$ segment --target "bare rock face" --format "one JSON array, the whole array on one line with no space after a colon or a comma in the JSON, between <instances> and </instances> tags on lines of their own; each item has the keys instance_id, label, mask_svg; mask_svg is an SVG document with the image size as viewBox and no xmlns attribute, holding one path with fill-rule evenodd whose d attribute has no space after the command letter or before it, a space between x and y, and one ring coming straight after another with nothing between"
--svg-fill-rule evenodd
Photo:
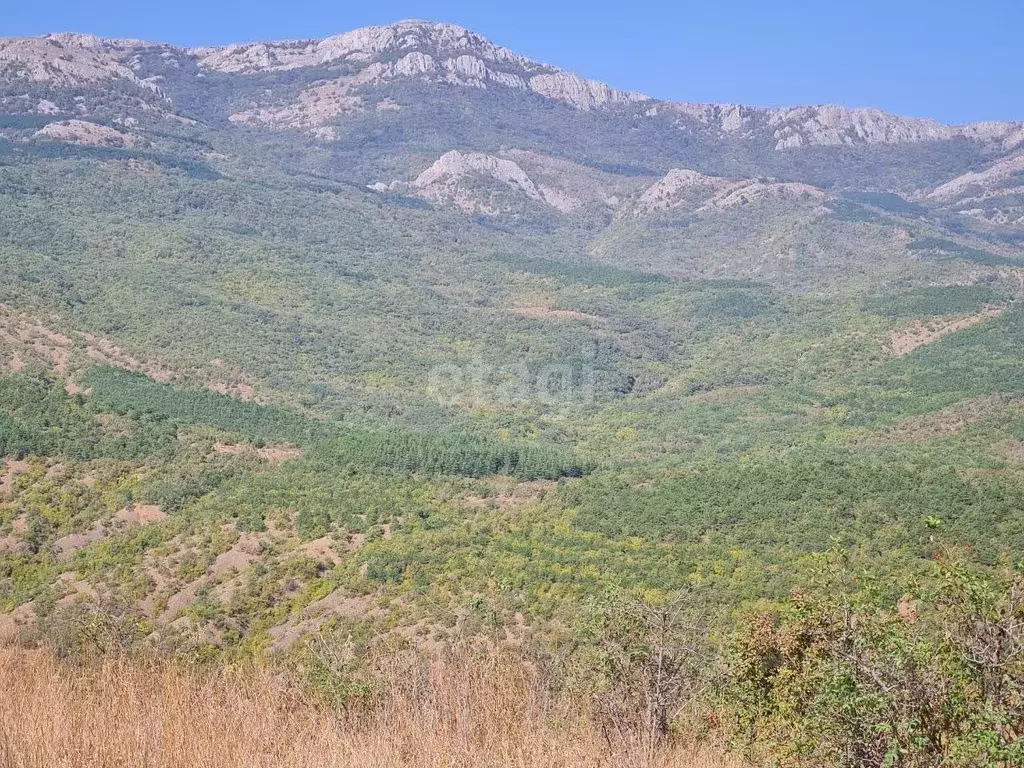
<instances>
[{"instance_id":1,"label":"bare rock face","mask_svg":"<svg viewBox=\"0 0 1024 768\"><path fill-rule=\"evenodd\" d=\"M1000 143L1020 133L1021 125L1012 123L980 123L963 126L948 126L929 119L901 117L870 108L850 109L833 105L769 111L768 124L773 130L777 150L803 146L832 146L866 144L903 144L966 138L977 141Z\"/></svg>"},{"instance_id":2,"label":"bare rock face","mask_svg":"<svg viewBox=\"0 0 1024 768\"><path fill-rule=\"evenodd\" d=\"M700 214L744 205L762 200L798 200L815 203L824 212L828 196L824 191L807 184L778 182L771 179L744 179L736 180L706 175L689 169L673 169L663 178L643 192L634 209L634 215L643 216L676 209Z\"/></svg>"},{"instance_id":3,"label":"bare rock face","mask_svg":"<svg viewBox=\"0 0 1024 768\"><path fill-rule=\"evenodd\" d=\"M976 193L982 193L1002 181L1018 177L1017 184L1024 186L1024 151L998 161L981 171L966 173L932 190L927 196L932 199L939 200L947 200L959 197L970 192L973 188Z\"/></svg>"},{"instance_id":4,"label":"bare rock face","mask_svg":"<svg viewBox=\"0 0 1024 768\"><path fill-rule=\"evenodd\" d=\"M362 98L355 94L350 80L342 78L317 85L302 91L295 102L282 106L257 107L230 115L229 120L236 123L257 123L280 129L307 131L321 138L330 139L334 137L334 131L326 124L338 116L363 111L365 106Z\"/></svg>"},{"instance_id":5,"label":"bare rock face","mask_svg":"<svg viewBox=\"0 0 1024 768\"><path fill-rule=\"evenodd\" d=\"M388 188L409 191L433 203L453 205L467 212L479 215L496 215L507 212L487 186L481 187L480 180L491 184L497 182L515 193L537 202L544 202L544 196L522 168L513 161L484 153L467 153L452 151L445 154L407 186L400 183L393 184Z\"/></svg>"},{"instance_id":6,"label":"bare rock face","mask_svg":"<svg viewBox=\"0 0 1024 768\"><path fill-rule=\"evenodd\" d=\"M608 211L618 208L622 196L632 196L644 182L640 179L624 179L616 174L581 165L568 160L521 149L507 149L495 154L456 151L448 152L411 182L377 183L370 188L380 192L395 191L420 197L436 204L452 205L471 214L493 216L522 213L525 205L539 204L560 213L570 214L589 206Z\"/></svg>"},{"instance_id":7,"label":"bare rock face","mask_svg":"<svg viewBox=\"0 0 1024 768\"><path fill-rule=\"evenodd\" d=\"M411 182L377 183L369 188L379 192L392 191L416 196L439 205L451 205L473 215L492 216L523 214L530 206L545 207L561 213L572 213L588 205L603 206L606 210L618 206L617 194L624 192L621 178L565 160L525 150L504 150L495 155L483 153L454 151L448 152Z\"/></svg>"},{"instance_id":8,"label":"bare rock face","mask_svg":"<svg viewBox=\"0 0 1024 768\"><path fill-rule=\"evenodd\" d=\"M808 146L832 146L915 143L965 138L973 141L990 143L1007 151L1024 144L1024 124L1004 122L975 123L962 126L948 126L929 119L902 117L871 108L848 108L835 105L824 105L775 109L764 109L733 104L706 104L661 102L647 111L648 117L671 114L717 130L724 135L751 137L763 133L770 137L778 151Z\"/></svg>"},{"instance_id":9,"label":"bare rock face","mask_svg":"<svg viewBox=\"0 0 1024 768\"><path fill-rule=\"evenodd\" d=\"M136 141L133 135L120 132L112 128L83 120L72 119L48 124L34 134L34 138L42 138L87 146L97 146L123 148L132 146Z\"/></svg>"},{"instance_id":10,"label":"bare rock face","mask_svg":"<svg viewBox=\"0 0 1024 768\"><path fill-rule=\"evenodd\" d=\"M424 188L432 185L443 179L462 176L474 172L482 173L512 186L517 186L530 197L540 199L532 182L522 169L514 162L483 153L462 153L458 151L451 151L442 156L435 164L421 174L414 183L418 187Z\"/></svg>"},{"instance_id":11,"label":"bare rock face","mask_svg":"<svg viewBox=\"0 0 1024 768\"><path fill-rule=\"evenodd\" d=\"M102 39L89 36L64 34L38 38L0 38L0 80L14 81L19 79L53 86L72 87L84 84L120 79L159 94L159 89L155 84L139 79L131 69L118 61L103 45Z\"/></svg>"},{"instance_id":12,"label":"bare rock face","mask_svg":"<svg viewBox=\"0 0 1024 768\"><path fill-rule=\"evenodd\" d=\"M555 157L530 150L518 149L506 149L496 154L517 163L529 176L550 206L564 213L569 213L588 207L611 212L618 208L622 200L634 197L649 181L648 177L636 176L625 177L620 174L585 165L560 157Z\"/></svg>"},{"instance_id":13,"label":"bare rock face","mask_svg":"<svg viewBox=\"0 0 1024 768\"><path fill-rule=\"evenodd\" d=\"M664 113L681 116L707 126L712 126L726 134L741 134L750 132L754 127L756 122L761 116L762 110L735 104L710 104L661 102L647 111L647 116L654 117Z\"/></svg>"},{"instance_id":14,"label":"bare rock face","mask_svg":"<svg viewBox=\"0 0 1024 768\"><path fill-rule=\"evenodd\" d=\"M998 160L982 170L965 173L935 188L923 195L925 200L940 205L950 211L997 226L1019 226L1024 224L1024 150Z\"/></svg>"},{"instance_id":15,"label":"bare rock face","mask_svg":"<svg viewBox=\"0 0 1024 768\"><path fill-rule=\"evenodd\" d=\"M775 129L774 136L777 140L776 148L781 149L806 145L819 146L830 146L846 144L893 144L948 139L956 136L956 129L929 120L897 117L875 109L847 109L839 106L828 105L819 107L804 107L788 110L774 110L769 117L768 125Z\"/></svg>"},{"instance_id":16,"label":"bare rock face","mask_svg":"<svg viewBox=\"0 0 1024 768\"><path fill-rule=\"evenodd\" d=\"M671 169L667 175L643 192L638 201L635 212L641 215L683 207L692 207L694 203L698 203L708 199L717 193L733 186L738 183L725 178L708 176L692 170L684 169Z\"/></svg>"},{"instance_id":17,"label":"bare rock face","mask_svg":"<svg viewBox=\"0 0 1024 768\"><path fill-rule=\"evenodd\" d=\"M586 111L611 104L630 103L649 101L650 97L641 94L619 91L599 82L582 78L572 73L564 72L536 75L529 80L530 89L543 96L566 103L579 110Z\"/></svg>"},{"instance_id":18,"label":"bare rock face","mask_svg":"<svg viewBox=\"0 0 1024 768\"><path fill-rule=\"evenodd\" d=\"M306 67L321 66L340 61L369 63L396 53L420 50L451 58L469 54L485 61L517 69L537 68L536 64L460 26L412 20L400 22L393 25L361 28L321 40L252 43L211 49L194 49L204 67L224 72L241 73L264 71L280 71Z\"/></svg>"},{"instance_id":19,"label":"bare rock face","mask_svg":"<svg viewBox=\"0 0 1024 768\"><path fill-rule=\"evenodd\" d=\"M202 67L228 73L251 73L345 64L358 67L349 88L407 78L487 89L497 86L532 92L584 112L618 106L650 105L644 113L650 118L665 114L677 117L681 128L696 123L728 136L759 137L772 142L777 150L814 146L915 143L960 138L1001 145L1005 151L1024 144L1024 123L980 123L963 126L946 126L932 120L894 116L876 109L853 109L830 105L774 109L764 109L734 104L704 104L659 102L639 93L627 92L521 56L457 25L405 20L390 26L368 27L321 40L271 42L192 50Z\"/></svg>"},{"instance_id":20,"label":"bare rock face","mask_svg":"<svg viewBox=\"0 0 1024 768\"><path fill-rule=\"evenodd\" d=\"M492 69L484 60L474 55L463 54L453 58L437 59L431 54L416 50L390 61L375 61L354 75L335 79L304 90L293 103L282 105L255 105L250 109L234 114L229 118L235 123L260 123L281 129L304 130L321 138L332 139L335 131L328 124L338 117L363 111L366 105L359 92L365 86L381 85L401 78L413 78L426 82L442 83L485 89L492 85L527 91L531 87L521 75ZM397 105L391 100L383 109L393 108ZM248 56L255 48L251 47L246 49Z\"/></svg>"},{"instance_id":21,"label":"bare rock face","mask_svg":"<svg viewBox=\"0 0 1024 768\"><path fill-rule=\"evenodd\" d=\"M635 103L650 100L646 96L617 90L599 82L532 61L456 25L407 20L388 27L368 27L319 41L291 41L237 45L223 48L194 50L202 67L228 73L247 73L288 70L343 62L365 65L350 81L350 87L381 83L400 78L411 78L481 88L497 86L530 91L586 111L610 105Z\"/></svg>"},{"instance_id":22,"label":"bare rock face","mask_svg":"<svg viewBox=\"0 0 1024 768\"><path fill-rule=\"evenodd\" d=\"M400 78L415 78L428 82L444 82L457 85L485 88L489 82L520 89L527 88L525 80L518 75L493 70L481 59L468 55L439 60L426 53L415 51L392 62L375 62L350 79L353 85L379 84Z\"/></svg>"},{"instance_id":23,"label":"bare rock face","mask_svg":"<svg viewBox=\"0 0 1024 768\"><path fill-rule=\"evenodd\" d=\"M0 38L0 112L25 115L29 114L54 115L62 113L85 119L98 118L103 120L124 119L144 113L155 118L173 117L173 103L154 79L140 77L129 61L136 55L136 46L149 46L135 40L109 40L90 35L63 33L35 38Z\"/></svg>"},{"instance_id":24,"label":"bare rock face","mask_svg":"<svg viewBox=\"0 0 1024 768\"><path fill-rule=\"evenodd\" d=\"M411 182L376 183L369 188L379 192L396 192L416 196L438 205L451 205L473 215L496 216L521 212L523 201L538 203L562 213L571 213L589 205L596 205L609 212L644 217L676 210L697 215L733 208L766 200L796 201L805 205L813 215L829 212L827 192L811 185L767 179L731 179L707 175L688 169L674 169L648 188L627 187L621 178L613 180L600 171L525 150L504 150L497 155L456 151L446 153ZM622 205L623 198L636 200L635 205Z\"/></svg>"},{"instance_id":25,"label":"bare rock face","mask_svg":"<svg viewBox=\"0 0 1024 768\"><path fill-rule=\"evenodd\" d=\"M900 117L875 109L854 109L831 105L768 109L732 104L673 103L626 91L523 57L461 26L414 20L358 29L323 39L261 42L210 48L181 49L173 46L68 33L38 38L0 38L0 85L20 83L48 86L55 90L110 83L116 99L102 98L70 108L66 99L41 99L28 88L0 97L0 107L19 114L55 114L35 104L59 104L79 117L123 118L144 112L174 118L158 83L168 68L200 67L199 78L213 72L240 75L309 69L299 94L288 88L263 92L231 116L232 121L307 132L329 140L334 134L331 122L368 109L367 92L399 80L531 93L581 111L618 110L639 119L665 120L683 132L762 143L781 151L820 146L900 144L967 139L996 154L1024 147L1024 123L986 122L953 127L925 119ZM393 107L398 103L375 94L372 102ZM165 68L152 66L157 53Z\"/></svg>"},{"instance_id":26,"label":"bare rock face","mask_svg":"<svg viewBox=\"0 0 1024 768\"><path fill-rule=\"evenodd\" d=\"M750 180L746 180L721 192L710 199L698 212L711 210L732 208L762 200L796 200L819 204L815 212L822 213L830 212L823 205L829 197L822 189L802 183Z\"/></svg>"}]
</instances>

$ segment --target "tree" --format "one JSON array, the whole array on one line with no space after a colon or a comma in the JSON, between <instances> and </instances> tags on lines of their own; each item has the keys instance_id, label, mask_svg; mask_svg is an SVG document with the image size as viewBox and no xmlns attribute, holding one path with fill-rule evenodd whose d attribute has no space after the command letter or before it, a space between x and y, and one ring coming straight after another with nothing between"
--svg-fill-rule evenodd
<instances>
[{"instance_id":1,"label":"tree","mask_svg":"<svg viewBox=\"0 0 1024 768\"><path fill-rule=\"evenodd\" d=\"M1024 578L1010 567L985 568L955 553L940 557L933 586L894 599L891 591L865 573L854 574L844 553L834 548L829 554L822 582L811 591L796 591L775 614L759 614L734 638L731 650L729 707L737 735L751 753L775 765L849 767L1006 766L1023 764L1024 754Z\"/></svg>"},{"instance_id":2,"label":"tree","mask_svg":"<svg viewBox=\"0 0 1024 768\"><path fill-rule=\"evenodd\" d=\"M668 737L672 723L689 707L694 709L710 685L713 654L710 646L708 623L692 590L681 591L653 596L629 596L612 593L594 607L590 622L584 629L585 640L581 649L586 669L582 677L590 682L595 714L609 743L641 747L651 753Z\"/></svg>"}]
</instances>

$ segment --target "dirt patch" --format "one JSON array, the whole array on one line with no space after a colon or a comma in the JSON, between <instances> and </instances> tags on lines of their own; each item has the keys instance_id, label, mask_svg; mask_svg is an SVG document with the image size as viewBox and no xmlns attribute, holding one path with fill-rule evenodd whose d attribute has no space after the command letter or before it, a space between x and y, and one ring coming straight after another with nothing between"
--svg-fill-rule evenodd
<instances>
[{"instance_id":1,"label":"dirt patch","mask_svg":"<svg viewBox=\"0 0 1024 768\"><path fill-rule=\"evenodd\" d=\"M0 613L0 646L17 643L24 637L31 634L36 625L36 617L31 603L17 607L9 613Z\"/></svg>"},{"instance_id":2,"label":"dirt patch","mask_svg":"<svg viewBox=\"0 0 1024 768\"><path fill-rule=\"evenodd\" d=\"M549 319L558 319L581 320L589 322L600 322L601 318L597 316L570 310L564 310L552 309L541 307L516 307L509 310L513 313L527 318L540 320Z\"/></svg>"},{"instance_id":3,"label":"dirt patch","mask_svg":"<svg viewBox=\"0 0 1024 768\"><path fill-rule=\"evenodd\" d=\"M25 543L19 538L12 535L0 536L0 553L7 554L17 554L22 552L25 548Z\"/></svg>"},{"instance_id":4,"label":"dirt patch","mask_svg":"<svg viewBox=\"0 0 1024 768\"><path fill-rule=\"evenodd\" d=\"M956 319L937 319L925 324L920 322L905 331L894 331L891 336L891 351L894 356L906 356L918 348L935 342L948 335L970 327L990 318L996 317L1002 313L1002 308L990 307L975 315Z\"/></svg>"},{"instance_id":5,"label":"dirt patch","mask_svg":"<svg viewBox=\"0 0 1024 768\"><path fill-rule=\"evenodd\" d=\"M215 576L222 575L231 569L238 571L244 570L255 560L259 558L263 550L263 542L261 537L254 533L243 533L231 548L217 556L212 569Z\"/></svg>"},{"instance_id":6,"label":"dirt patch","mask_svg":"<svg viewBox=\"0 0 1024 768\"><path fill-rule=\"evenodd\" d=\"M268 516L266 523L267 532L272 540L277 541L281 541L286 540L291 537L294 530L294 520L292 515L273 514Z\"/></svg>"},{"instance_id":7,"label":"dirt patch","mask_svg":"<svg viewBox=\"0 0 1024 768\"><path fill-rule=\"evenodd\" d=\"M0 496L4 496L8 495L12 492L14 476L29 470L29 462L26 460L17 460L7 459L4 464L2 473L0 471Z\"/></svg>"},{"instance_id":8,"label":"dirt patch","mask_svg":"<svg viewBox=\"0 0 1024 768\"><path fill-rule=\"evenodd\" d=\"M333 618L363 618L370 614L373 601L371 596L348 597L341 590L337 590L330 595L308 606L300 614L296 623L292 624L286 623L271 628L268 632L272 640L271 649L277 651L285 651L302 637L316 631Z\"/></svg>"},{"instance_id":9,"label":"dirt patch","mask_svg":"<svg viewBox=\"0 0 1024 768\"><path fill-rule=\"evenodd\" d=\"M165 610L160 616L160 620L165 622L170 620L174 616L189 605L195 598L199 588L203 583L205 579L198 579L186 585L168 599Z\"/></svg>"},{"instance_id":10,"label":"dirt patch","mask_svg":"<svg viewBox=\"0 0 1024 768\"><path fill-rule=\"evenodd\" d=\"M122 368L131 371L144 373L156 381L163 383L171 381L177 377L175 372L158 365L145 363L124 352L124 350L109 340L86 332L77 332L87 343L86 354L88 358L97 362Z\"/></svg>"},{"instance_id":11,"label":"dirt patch","mask_svg":"<svg viewBox=\"0 0 1024 768\"><path fill-rule=\"evenodd\" d=\"M470 505L476 507L498 508L502 509L513 508L540 501L545 494L557 487L556 483L552 481L532 481L530 482L516 483L509 485L499 486L491 496L483 497L473 494L468 495L464 500Z\"/></svg>"},{"instance_id":12,"label":"dirt patch","mask_svg":"<svg viewBox=\"0 0 1024 768\"><path fill-rule=\"evenodd\" d=\"M209 389L220 394L231 396L247 402L255 401L255 390L251 385L245 382L238 382L234 383L224 382L217 382L207 385Z\"/></svg>"},{"instance_id":13,"label":"dirt patch","mask_svg":"<svg viewBox=\"0 0 1024 768\"><path fill-rule=\"evenodd\" d=\"M121 510L114 517L119 521L124 522L130 525L143 525L157 523L166 519L166 514L161 511L157 505L135 505L131 507Z\"/></svg>"},{"instance_id":14,"label":"dirt patch","mask_svg":"<svg viewBox=\"0 0 1024 768\"><path fill-rule=\"evenodd\" d=\"M143 570L152 584L147 595L140 601L139 608L146 614L152 617L157 596L168 588L172 582L159 561L151 555L147 555L143 562Z\"/></svg>"},{"instance_id":15,"label":"dirt patch","mask_svg":"<svg viewBox=\"0 0 1024 768\"><path fill-rule=\"evenodd\" d=\"M0 339L12 348L14 358L18 361L19 369L23 368L29 360L42 362L52 367L55 373L65 377L69 371L69 350L70 340L65 335L52 331L36 320L5 305L0 304Z\"/></svg>"},{"instance_id":16,"label":"dirt patch","mask_svg":"<svg viewBox=\"0 0 1024 768\"><path fill-rule=\"evenodd\" d=\"M302 449L296 446L286 445L268 446L257 448L244 444L234 444L214 443L213 452L226 455L243 455L249 453L253 453L263 460L273 464L278 465L290 460L294 460L302 457L303 453Z\"/></svg>"},{"instance_id":17,"label":"dirt patch","mask_svg":"<svg viewBox=\"0 0 1024 768\"><path fill-rule=\"evenodd\" d=\"M46 480L66 479L66 471L65 466L61 463L56 463L47 468L44 476Z\"/></svg>"},{"instance_id":18,"label":"dirt patch","mask_svg":"<svg viewBox=\"0 0 1024 768\"><path fill-rule=\"evenodd\" d=\"M120 348L107 339L84 332L75 332L74 338L51 329L41 320L28 314L17 311L6 305L0 304L0 339L18 348L17 354L24 364L26 356L48 364L59 377L67 378L77 371L88 367L91 362L98 362L145 373L158 381L170 381L175 375L172 371L150 364L146 364L128 355Z\"/></svg>"},{"instance_id":19,"label":"dirt patch","mask_svg":"<svg viewBox=\"0 0 1024 768\"><path fill-rule=\"evenodd\" d=\"M1000 408L1021 402L998 395L994 395L969 399L934 412L911 417L901 421L879 434L869 436L865 441L869 444L879 445L884 444L921 442L931 439L960 433L969 425L979 422Z\"/></svg>"},{"instance_id":20,"label":"dirt patch","mask_svg":"<svg viewBox=\"0 0 1024 768\"><path fill-rule=\"evenodd\" d=\"M217 442L213 446L213 451L216 453L228 455L238 455L246 453L249 449L249 446L242 444L225 444Z\"/></svg>"},{"instance_id":21,"label":"dirt patch","mask_svg":"<svg viewBox=\"0 0 1024 768\"><path fill-rule=\"evenodd\" d=\"M74 573L70 572L61 575L57 581L57 585L67 593L56 602L60 605L67 605L82 600L96 602L99 598L98 593L94 586L85 581L78 580Z\"/></svg>"},{"instance_id":22,"label":"dirt patch","mask_svg":"<svg viewBox=\"0 0 1024 768\"><path fill-rule=\"evenodd\" d=\"M312 559L323 561L328 561L335 565L341 563L341 558L334 549L334 540L329 537L325 537L307 542L298 548L298 552L303 555Z\"/></svg>"},{"instance_id":23,"label":"dirt patch","mask_svg":"<svg viewBox=\"0 0 1024 768\"><path fill-rule=\"evenodd\" d=\"M407 639L412 647L429 655L438 656L443 653L448 644L443 640L431 636L437 628L425 620L421 620L414 625L399 627L393 630L395 634Z\"/></svg>"},{"instance_id":24,"label":"dirt patch","mask_svg":"<svg viewBox=\"0 0 1024 768\"><path fill-rule=\"evenodd\" d=\"M87 531L68 535L58 539L53 543L59 561L65 561L71 558L74 553L104 538L105 534L102 525L96 524Z\"/></svg>"},{"instance_id":25,"label":"dirt patch","mask_svg":"<svg viewBox=\"0 0 1024 768\"><path fill-rule=\"evenodd\" d=\"M212 595L223 605L228 606L236 593L246 584L247 580L246 574L240 574L223 583L217 585L211 591Z\"/></svg>"},{"instance_id":26,"label":"dirt patch","mask_svg":"<svg viewBox=\"0 0 1024 768\"><path fill-rule=\"evenodd\" d=\"M178 641L185 640L192 644L207 644L222 648L225 644L223 632L209 622L197 622L193 617L183 616L169 624L167 628L177 634Z\"/></svg>"},{"instance_id":27,"label":"dirt patch","mask_svg":"<svg viewBox=\"0 0 1024 768\"><path fill-rule=\"evenodd\" d=\"M93 394L90 388L83 387L71 379L68 379L65 383L64 388L66 393L70 396L79 395L77 394L88 395Z\"/></svg>"},{"instance_id":28,"label":"dirt patch","mask_svg":"<svg viewBox=\"0 0 1024 768\"><path fill-rule=\"evenodd\" d=\"M280 446L270 446L257 449L257 453L265 460L272 464L278 465L287 461L296 460L302 457L303 453L302 449L296 446L282 445Z\"/></svg>"},{"instance_id":29,"label":"dirt patch","mask_svg":"<svg viewBox=\"0 0 1024 768\"><path fill-rule=\"evenodd\" d=\"M104 364L147 375L157 382L166 383L182 378L180 373L159 363L143 361L129 354L111 340L83 331L74 331L70 336L51 330L39 319L0 303L0 342L7 342L22 368L28 361L41 362L51 368L58 377L67 379L97 363ZM204 382L203 386L210 390L246 401L257 401L253 384L243 371L229 369L219 360L217 380ZM65 385L70 394L82 393L80 386L72 381Z\"/></svg>"}]
</instances>

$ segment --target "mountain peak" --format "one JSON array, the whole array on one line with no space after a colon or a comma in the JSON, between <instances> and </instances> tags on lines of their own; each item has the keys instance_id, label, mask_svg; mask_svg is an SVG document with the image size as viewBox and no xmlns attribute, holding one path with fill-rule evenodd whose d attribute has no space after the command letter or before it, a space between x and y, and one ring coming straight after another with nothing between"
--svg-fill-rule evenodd
<instances>
[{"instance_id":1,"label":"mountain peak","mask_svg":"<svg viewBox=\"0 0 1024 768\"><path fill-rule=\"evenodd\" d=\"M608 105L648 101L650 97L617 90L605 84L526 58L459 25L409 19L387 26L366 27L318 40L261 42L193 50L203 68L231 74L247 74L346 65L363 68L354 76L361 83L380 82L403 76L484 88L491 85L533 92L584 111Z\"/></svg>"},{"instance_id":2,"label":"mountain peak","mask_svg":"<svg viewBox=\"0 0 1024 768\"><path fill-rule=\"evenodd\" d=\"M419 20L405 20L390 25L363 27L320 39L255 42L192 50L201 55L202 66L226 72L282 71L306 67L322 66L342 61L369 62L387 54L420 50L455 56L470 53L487 61L507 63L522 69L546 68L459 25Z\"/></svg>"},{"instance_id":3,"label":"mountain peak","mask_svg":"<svg viewBox=\"0 0 1024 768\"><path fill-rule=\"evenodd\" d=\"M930 119L902 117L873 108L849 108L831 104L768 109L734 104L701 104L661 101L639 93L629 92L526 57L458 24L411 19L388 25L363 27L320 39L266 41L187 49L129 39L110 39L67 31L38 38L0 38L0 84L25 81L57 88L75 88L103 83L138 85L152 93L135 101L164 113L162 90L155 84L164 80L168 72L146 64L146 49L157 48L170 67L186 65L192 77L211 71L242 78L265 73L294 72L301 90L264 89L230 115L232 122L261 124L276 129L305 131L325 141L340 135L332 128L335 121L365 111L365 93L399 80L500 91L509 90L547 99L584 112L615 110L638 120L657 120L686 136L754 140L784 151L819 146L892 145L964 139L1007 152L1024 145L1024 123L979 123L951 127ZM14 101L25 91L0 96L1 101L22 111L40 113L32 104ZM374 98L375 103L392 110L399 102ZM78 118L94 115L87 107L75 107ZM136 113L112 114L108 108L98 116L137 117Z\"/></svg>"}]
</instances>

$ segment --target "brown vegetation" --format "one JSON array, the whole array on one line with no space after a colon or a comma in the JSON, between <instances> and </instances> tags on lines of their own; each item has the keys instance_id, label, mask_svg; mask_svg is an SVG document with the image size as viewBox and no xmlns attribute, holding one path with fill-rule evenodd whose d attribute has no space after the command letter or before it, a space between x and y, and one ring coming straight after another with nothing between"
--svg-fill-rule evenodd
<instances>
[{"instance_id":1,"label":"brown vegetation","mask_svg":"<svg viewBox=\"0 0 1024 768\"><path fill-rule=\"evenodd\" d=\"M65 386L70 395L86 391L73 378L96 364L106 365L144 374L158 382L165 383L186 378L181 371L172 369L160 362L141 359L130 354L109 339L80 330L69 331L69 335L53 329L47 320L0 303L0 349L4 349L11 372L19 372L30 362L44 365L60 378L67 380ZM227 366L217 359L211 369L202 368L198 372L201 385L212 391L250 401L257 401L255 389L244 372ZM274 464L294 457L294 448L284 445L285 456L278 456L272 449L269 455L260 454Z\"/></svg>"},{"instance_id":2,"label":"brown vegetation","mask_svg":"<svg viewBox=\"0 0 1024 768\"><path fill-rule=\"evenodd\" d=\"M905 331L894 331L891 336L891 348L894 356L904 356L909 354L919 347L933 343L947 335L970 327L984 320L995 317L1001 314L1003 308L989 307L977 314L957 319L936 319L926 325L919 322Z\"/></svg>"},{"instance_id":3,"label":"brown vegetation","mask_svg":"<svg viewBox=\"0 0 1024 768\"><path fill-rule=\"evenodd\" d=\"M708 748L675 743L648 753L605 739L589 720L551 703L530 667L511 659L466 660L386 666L381 691L373 704L339 711L318 703L279 675L259 667L238 671L198 672L165 662L130 662L111 658L82 666L64 665L47 652L0 650L0 763L11 768L85 768L115 766L174 768L284 767L513 766L673 766L699 768L741 765Z\"/></svg>"},{"instance_id":4,"label":"brown vegetation","mask_svg":"<svg viewBox=\"0 0 1024 768\"><path fill-rule=\"evenodd\" d=\"M1014 408L1022 404L1019 399L1005 397L1001 395L990 395L968 399L939 410L905 418L886 429L864 436L863 443L870 445L902 444L926 441L938 437L960 434L972 424L976 424L998 413L1003 409Z\"/></svg>"},{"instance_id":5,"label":"brown vegetation","mask_svg":"<svg viewBox=\"0 0 1024 768\"><path fill-rule=\"evenodd\" d=\"M15 475L27 471L29 464L27 460L16 460L7 458L0 467L0 496L4 496L10 493L13 487L13 480Z\"/></svg>"},{"instance_id":6,"label":"brown vegetation","mask_svg":"<svg viewBox=\"0 0 1024 768\"><path fill-rule=\"evenodd\" d=\"M149 504L142 504L140 505L134 505L118 512L114 518L130 525L143 525L161 522L166 519L166 515L157 505Z\"/></svg>"}]
</instances>

